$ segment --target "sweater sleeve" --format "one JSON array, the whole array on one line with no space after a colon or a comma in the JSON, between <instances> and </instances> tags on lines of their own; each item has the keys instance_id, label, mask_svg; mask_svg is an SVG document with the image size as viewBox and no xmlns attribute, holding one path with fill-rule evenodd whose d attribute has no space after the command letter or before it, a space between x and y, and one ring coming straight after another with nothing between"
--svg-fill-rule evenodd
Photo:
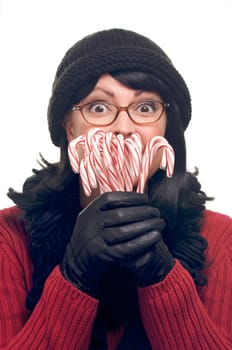
<instances>
[{"instance_id":1,"label":"sweater sleeve","mask_svg":"<svg viewBox=\"0 0 232 350\"><path fill-rule=\"evenodd\" d=\"M152 349L169 350L206 350L221 350L232 349L232 318L231 314L232 286L232 219L223 217L223 224L211 217L210 221L205 223L204 228L204 232L209 239L208 259L209 265L206 270L206 274L208 278L208 285L197 288L191 276L177 260L173 269L161 283L144 288L139 288L138 292L140 309L144 325L152 347Z\"/></svg>"},{"instance_id":2,"label":"sweater sleeve","mask_svg":"<svg viewBox=\"0 0 232 350\"><path fill-rule=\"evenodd\" d=\"M96 315L98 304L97 300L83 293L64 279L58 266L52 271L46 282L42 295L34 310L30 315L25 306L26 297L30 286L28 274L30 270L30 260L27 253L27 247L19 228L17 232L10 232L17 227L12 224L12 218L8 223L1 213L0 216L0 349L9 350L29 349L36 350L58 349L81 350L88 349L94 320Z\"/></svg>"}]
</instances>

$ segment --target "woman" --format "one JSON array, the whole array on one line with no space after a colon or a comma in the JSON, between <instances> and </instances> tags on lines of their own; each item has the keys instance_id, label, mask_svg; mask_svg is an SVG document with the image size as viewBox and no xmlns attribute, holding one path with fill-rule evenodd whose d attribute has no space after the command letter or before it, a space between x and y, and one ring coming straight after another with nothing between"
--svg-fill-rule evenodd
<instances>
[{"instance_id":1,"label":"woman","mask_svg":"<svg viewBox=\"0 0 232 350\"><path fill-rule=\"evenodd\" d=\"M205 203L208 198L202 190L196 176L186 171L186 155L184 134L191 117L191 105L189 93L185 82L161 48L147 38L127 30L113 29L92 34L77 43L67 52L57 70L48 110L49 129L53 143L60 148L60 161L56 164L50 164L44 160L42 170L34 170L34 175L25 181L22 194L10 189L9 196L17 206L1 211L0 226L1 258L0 311L1 349L78 349L232 349L232 322L230 309L232 277L231 251L232 247L232 220L227 216L206 210ZM72 171L68 155L68 143L81 135L87 135L88 131L100 123L102 131L127 138L136 133L141 136L143 150L151 138L158 136L165 137L175 152L175 166L173 176L169 179L159 167L159 162L153 160L145 193L115 191L101 194L97 188L89 198L85 196L79 176ZM107 115L103 122L99 122L99 113ZM147 112L151 118L147 124Z\"/></svg>"}]
</instances>

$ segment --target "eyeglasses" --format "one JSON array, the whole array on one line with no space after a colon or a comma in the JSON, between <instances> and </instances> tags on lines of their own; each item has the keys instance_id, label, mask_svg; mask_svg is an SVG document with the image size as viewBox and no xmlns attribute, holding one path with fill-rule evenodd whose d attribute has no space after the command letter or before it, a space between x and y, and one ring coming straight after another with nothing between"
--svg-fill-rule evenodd
<instances>
[{"instance_id":1,"label":"eyeglasses","mask_svg":"<svg viewBox=\"0 0 232 350\"><path fill-rule=\"evenodd\" d=\"M99 126L107 126L113 123L116 119L121 111L126 111L131 120L136 124L141 125L156 123L161 117L163 113L166 108L170 107L170 103L164 103L160 101L152 100L145 100L147 101L136 102L129 105L125 107L116 105L103 101L96 101L82 105L83 106L74 105L71 110L78 110L81 112L82 116L87 123L92 125Z\"/></svg>"}]
</instances>

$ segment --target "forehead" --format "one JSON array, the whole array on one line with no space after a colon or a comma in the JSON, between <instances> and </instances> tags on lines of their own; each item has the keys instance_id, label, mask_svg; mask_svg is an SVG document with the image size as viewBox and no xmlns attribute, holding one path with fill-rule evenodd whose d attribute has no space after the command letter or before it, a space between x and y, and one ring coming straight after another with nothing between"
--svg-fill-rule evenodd
<instances>
[{"instance_id":1,"label":"forehead","mask_svg":"<svg viewBox=\"0 0 232 350\"><path fill-rule=\"evenodd\" d=\"M123 97L135 97L140 96L144 94L148 94L153 96L154 97L160 97L160 96L157 92L148 90L141 88L142 89L137 89L130 87L129 87L110 75L111 74L106 74L102 76L101 76L92 90L88 96L98 94L103 94L109 97L113 98L121 95Z\"/></svg>"}]
</instances>

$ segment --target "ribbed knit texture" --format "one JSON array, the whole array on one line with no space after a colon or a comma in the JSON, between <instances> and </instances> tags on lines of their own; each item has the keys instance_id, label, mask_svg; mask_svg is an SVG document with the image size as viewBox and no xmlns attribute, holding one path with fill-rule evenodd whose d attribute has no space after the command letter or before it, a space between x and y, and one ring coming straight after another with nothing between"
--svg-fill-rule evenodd
<instances>
[{"instance_id":1,"label":"ribbed knit texture","mask_svg":"<svg viewBox=\"0 0 232 350\"><path fill-rule=\"evenodd\" d=\"M207 254L209 265L205 271L208 278L208 286L196 287L191 277L177 260L173 269L161 283L145 288L139 288L138 292L141 315L152 349L163 350L219 350L232 349L232 318L231 313L232 287L232 220L226 216L207 211L204 227L202 233L208 240L209 246ZM18 210L14 207L0 212L0 349L29 350L87 350L98 305L97 301L77 289L63 278L57 266L47 280L42 296L31 316L25 308L25 300L32 283L31 278L32 266L28 251L28 240L24 232L22 224L18 218ZM108 350L114 350L123 333L123 329L108 335Z\"/></svg>"}]
</instances>

